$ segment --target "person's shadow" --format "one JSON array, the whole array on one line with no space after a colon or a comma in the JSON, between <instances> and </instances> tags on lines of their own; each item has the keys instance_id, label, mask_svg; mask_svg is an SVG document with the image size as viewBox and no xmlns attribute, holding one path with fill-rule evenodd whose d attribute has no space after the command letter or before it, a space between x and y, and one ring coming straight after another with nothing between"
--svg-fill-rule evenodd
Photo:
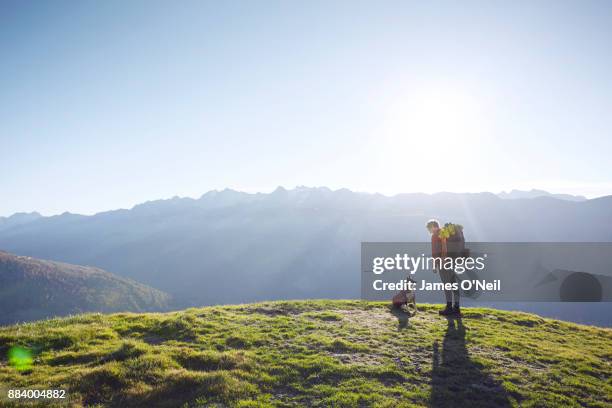
<instances>
[{"instance_id":1,"label":"person's shadow","mask_svg":"<svg viewBox=\"0 0 612 408\"><path fill-rule=\"evenodd\" d=\"M448 327L443 340L441 352L437 341L434 342L432 376L431 383L432 387L430 403L430 407L511 407L506 390L485 371L483 366L471 360L467 350L465 337L466 333L461 319L448 318Z\"/></svg>"}]
</instances>

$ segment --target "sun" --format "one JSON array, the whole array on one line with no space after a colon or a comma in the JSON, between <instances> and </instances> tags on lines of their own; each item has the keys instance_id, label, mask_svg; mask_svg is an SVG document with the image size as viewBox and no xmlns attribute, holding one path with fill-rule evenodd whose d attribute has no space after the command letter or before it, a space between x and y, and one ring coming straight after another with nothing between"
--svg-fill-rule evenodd
<instances>
[{"instance_id":1,"label":"sun","mask_svg":"<svg viewBox=\"0 0 612 408\"><path fill-rule=\"evenodd\" d=\"M406 191L406 183L408 179L412 184L410 191L454 191L461 188L461 182L450 180L462 174L450 172L452 168L464 170L474 168L473 164L478 158L480 142L486 132L486 121L481 104L471 93L450 88L430 88L406 93L389 103L383 123L377 137L379 160L383 163L388 175L388 183L404 183L398 191ZM453 167L453 163L462 164Z\"/></svg>"}]
</instances>

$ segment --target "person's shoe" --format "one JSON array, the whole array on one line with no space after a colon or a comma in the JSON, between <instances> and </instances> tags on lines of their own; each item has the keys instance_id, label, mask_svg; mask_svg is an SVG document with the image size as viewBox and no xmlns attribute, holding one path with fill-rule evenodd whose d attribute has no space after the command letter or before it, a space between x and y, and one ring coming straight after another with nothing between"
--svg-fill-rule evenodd
<instances>
[{"instance_id":1,"label":"person's shoe","mask_svg":"<svg viewBox=\"0 0 612 408\"><path fill-rule=\"evenodd\" d=\"M452 303L447 303L445 309L439 311L439 315L446 316L450 315L454 313L454 310L451 304Z\"/></svg>"}]
</instances>

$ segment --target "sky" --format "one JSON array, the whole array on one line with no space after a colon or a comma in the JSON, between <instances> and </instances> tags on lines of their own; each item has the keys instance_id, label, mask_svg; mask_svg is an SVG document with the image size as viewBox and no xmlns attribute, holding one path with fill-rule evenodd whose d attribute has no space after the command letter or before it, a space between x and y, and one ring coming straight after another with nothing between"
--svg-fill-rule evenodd
<instances>
[{"instance_id":1,"label":"sky","mask_svg":"<svg viewBox=\"0 0 612 408\"><path fill-rule=\"evenodd\" d=\"M252 192L305 185L394 194L402 192L472 192L535 188L594 197L612 194L612 3L608 1L472 1L468 2L418 1L128 1L3 1L0 9L0 217L23 211L38 211L48 216L66 211L87 214L134 205L149 200L179 196L197 197L212 189L230 188Z\"/></svg>"}]
</instances>

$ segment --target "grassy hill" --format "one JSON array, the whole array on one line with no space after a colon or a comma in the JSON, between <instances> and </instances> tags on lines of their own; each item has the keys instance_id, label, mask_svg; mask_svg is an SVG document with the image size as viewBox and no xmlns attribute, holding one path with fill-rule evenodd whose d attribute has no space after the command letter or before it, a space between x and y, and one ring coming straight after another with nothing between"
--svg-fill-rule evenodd
<instances>
[{"instance_id":1,"label":"grassy hill","mask_svg":"<svg viewBox=\"0 0 612 408\"><path fill-rule=\"evenodd\" d=\"M0 251L0 324L4 324L93 311L104 312L130 311L135 312L168 310L170 297L165 293L129 279L123 278L98 268L37 259Z\"/></svg>"},{"instance_id":2,"label":"grassy hill","mask_svg":"<svg viewBox=\"0 0 612 408\"><path fill-rule=\"evenodd\" d=\"M366 407L460 406L609 407L612 403L612 330L555 321L528 314L484 309L466 309L463 320L448 320L437 315L436 308L424 305L413 319L392 311L386 304L357 301L295 301L203 308L163 314L92 314L0 328L0 387L3 398L8 388L65 388L73 406L123 407L230 406L250 407L271 406ZM33 365L19 371L8 363L6 356L9 349L18 344L34 351ZM13 406L6 398L0 400L0 405Z\"/></svg>"}]
</instances>

